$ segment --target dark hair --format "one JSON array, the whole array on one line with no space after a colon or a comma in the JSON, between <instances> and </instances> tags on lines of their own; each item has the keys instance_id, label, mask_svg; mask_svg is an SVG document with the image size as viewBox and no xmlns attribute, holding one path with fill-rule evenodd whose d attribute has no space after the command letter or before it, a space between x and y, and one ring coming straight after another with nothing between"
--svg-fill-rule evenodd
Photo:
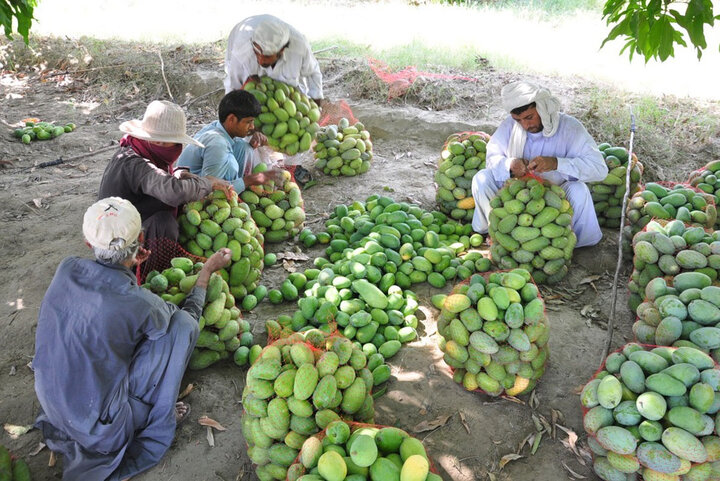
<instances>
[{"instance_id":1,"label":"dark hair","mask_svg":"<svg viewBox=\"0 0 720 481\"><path fill-rule=\"evenodd\" d=\"M225 95L220 102L218 110L219 118L221 123L225 121L229 114L233 114L239 119L250 117L257 117L261 112L261 104L250 92L243 90L234 90Z\"/></svg>"},{"instance_id":2,"label":"dark hair","mask_svg":"<svg viewBox=\"0 0 720 481\"><path fill-rule=\"evenodd\" d=\"M515 115L519 115L530 108L536 107L536 103L532 101L532 103L522 106L516 108L511 110L511 114Z\"/></svg>"}]
</instances>

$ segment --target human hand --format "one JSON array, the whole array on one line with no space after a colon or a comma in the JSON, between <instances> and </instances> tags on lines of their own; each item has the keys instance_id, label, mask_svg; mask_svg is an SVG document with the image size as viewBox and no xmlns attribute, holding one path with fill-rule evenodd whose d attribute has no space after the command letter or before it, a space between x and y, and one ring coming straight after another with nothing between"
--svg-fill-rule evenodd
<instances>
[{"instance_id":1,"label":"human hand","mask_svg":"<svg viewBox=\"0 0 720 481\"><path fill-rule=\"evenodd\" d=\"M189 171L184 169L181 169L177 171L178 178L181 180L185 180L192 179L196 178L197 176Z\"/></svg>"},{"instance_id":2,"label":"human hand","mask_svg":"<svg viewBox=\"0 0 720 481\"><path fill-rule=\"evenodd\" d=\"M510 171L513 177L517 178L522 177L527 174L527 165L525 160L520 158L513 158L510 163Z\"/></svg>"},{"instance_id":3,"label":"human hand","mask_svg":"<svg viewBox=\"0 0 720 481\"><path fill-rule=\"evenodd\" d=\"M211 181L212 186L213 190L220 190L224 192L227 200L231 200L232 196L231 189L232 191L232 184L225 180L217 178L213 176L207 176L207 179Z\"/></svg>"},{"instance_id":4,"label":"human hand","mask_svg":"<svg viewBox=\"0 0 720 481\"><path fill-rule=\"evenodd\" d=\"M136 254L134 259L134 263L135 265L139 265L145 262L149 257L151 253L151 251L141 246L140 246L137 253Z\"/></svg>"},{"instance_id":5,"label":"human hand","mask_svg":"<svg viewBox=\"0 0 720 481\"><path fill-rule=\"evenodd\" d=\"M247 80L247 81L251 81L257 83L261 81L260 77L257 75L251 75Z\"/></svg>"},{"instance_id":6,"label":"human hand","mask_svg":"<svg viewBox=\"0 0 720 481\"><path fill-rule=\"evenodd\" d=\"M267 145L267 137L260 132L255 131L251 136L249 143L252 148L255 149L261 146Z\"/></svg>"},{"instance_id":7,"label":"human hand","mask_svg":"<svg viewBox=\"0 0 720 481\"><path fill-rule=\"evenodd\" d=\"M244 178L244 182L246 186L259 185L265 184L270 181L278 181L282 180L283 174L283 169L270 169L270 170L263 172L249 175Z\"/></svg>"},{"instance_id":8,"label":"human hand","mask_svg":"<svg viewBox=\"0 0 720 481\"><path fill-rule=\"evenodd\" d=\"M326 99L313 99L313 100L318 106L321 110L324 107L327 101Z\"/></svg>"},{"instance_id":9,"label":"human hand","mask_svg":"<svg viewBox=\"0 0 720 481\"><path fill-rule=\"evenodd\" d=\"M546 172L553 171L557 169L558 161L556 157L538 156L530 161L527 168L532 171L540 173Z\"/></svg>"},{"instance_id":10,"label":"human hand","mask_svg":"<svg viewBox=\"0 0 720 481\"><path fill-rule=\"evenodd\" d=\"M203 266L202 270L207 270L210 274L230 264L232 251L228 248L221 248L206 260Z\"/></svg>"}]
</instances>

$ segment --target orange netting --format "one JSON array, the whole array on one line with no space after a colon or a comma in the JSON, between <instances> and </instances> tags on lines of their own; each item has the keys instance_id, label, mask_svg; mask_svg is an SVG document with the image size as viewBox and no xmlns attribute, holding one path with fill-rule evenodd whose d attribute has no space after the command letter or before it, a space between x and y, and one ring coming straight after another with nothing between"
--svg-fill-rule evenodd
<instances>
[{"instance_id":1,"label":"orange netting","mask_svg":"<svg viewBox=\"0 0 720 481\"><path fill-rule=\"evenodd\" d=\"M318 123L320 126L337 125L342 118L346 118L351 125L357 123L358 119L354 116L351 107L344 101L341 100L336 102L324 102L321 113L321 117Z\"/></svg>"},{"instance_id":2,"label":"orange netting","mask_svg":"<svg viewBox=\"0 0 720 481\"><path fill-rule=\"evenodd\" d=\"M388 100L404 95L407 91L418 78L428 78L450 80L462 80L472 82L476 82L480 79L466 76L447 74L442 74L418 71L416 67L410 66L396 72L391 72L388 66L384 63L376 59L368 58L368 63L371 69L377 76L381 80L388 85Z\"/></svg>"},{"instance_id":3,"label":"orange netting","mask_svg":"<svg viewBox=\"0 0 720 481\"><path fill-rule=\"evenodd\" d=\"M136 275L138 284L142 284L149 273L154 270L161 271L171 266L171 260L176 257L185 257L190 259L194 262L205 262L206 258L193 255L188 252L177 242L167 238L158 238L147 240L144 247L151 252L147 260L136 268Z\"/></svg>"},{"instance_id":4,"label":"orange netting","mask_svg":"<svg viewBox=\"0 0 720 481\"><path fill-rule=\"evenodd\" d=\"M395 426L389 426L377 424L372 424L350 421L339 419L348 425L351 434L360 429L366 428L377 429L394 428L403 432L410 438L418 439L405 431ZM296 465L300 465L300 468L295 468L305 473L306 469L302 466L301 462L302 448L291 466ZM440 475L432 459L428 456L427 458L429 466L430 472ZM310 437L313 437L321 441L327 436L327 428ZM290 475L285 480L287 481L291 481ZM349 456L349 448L347 452Z\"/></svg>"}]
</instances>

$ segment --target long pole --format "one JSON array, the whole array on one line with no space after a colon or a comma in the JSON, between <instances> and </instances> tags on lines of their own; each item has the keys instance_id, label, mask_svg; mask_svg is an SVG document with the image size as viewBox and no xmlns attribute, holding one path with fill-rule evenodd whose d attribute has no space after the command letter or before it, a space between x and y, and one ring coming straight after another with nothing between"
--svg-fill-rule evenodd
<instances>
[{"instance_id":1,"label":"long pole","mask_svg":"<svg viewBox=\"0 0 720 481\"><path fill-rule=\"evenodd\" d=\"M609 316L607 331L607 338L600 362L601 365L604 361L611 347L616 312L617 292L619 275L623 259L623 234L626 216L626 210L630 192L630 183L631 173L633 166L633 149L635 130L636 132L635 116L630 106L630 115L631 119L630 134L628 153L628 162L626 171L625 186L625 192L623 196L620 226L618 237L618 258L613 281L611 308Z\"/></svg>"}]
</instances>

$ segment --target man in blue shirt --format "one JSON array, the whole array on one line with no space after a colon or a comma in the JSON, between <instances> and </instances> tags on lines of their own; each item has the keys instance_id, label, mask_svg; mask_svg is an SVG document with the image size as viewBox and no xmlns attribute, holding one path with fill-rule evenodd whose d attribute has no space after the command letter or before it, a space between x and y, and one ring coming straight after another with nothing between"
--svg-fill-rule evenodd
<instances>
[{"instance_id":1,"label":"man in blue shirt","mask_svg":"<svg viewBox=\"0 0 720 481\"><path fill-rule=\"evenodd\" d=\"M205 146L188 145L177 160L177 168L188 168L191 173L202 176L212 176L231 182L236 192L240 193L250 186L263 184L271 180L278 180L281 173L279 170L269 170L262 173L252 174L254 149L267 143L266 137L261 132L254 132L254 118L261 113L261 105L253 95L243 90L236 90L225 95L221 101L218 109L219 119L203 127L193 138ZM249 142L244 139L253 132Z\"/></svg>"},{"instance_id":2,"label":"man in blue shirt","mask_svg":"<svg viewBox=\"0 0 720 481\"><path fill-rule=\"evenodd\" d=\"M41 304L37 327L34 359L35 389L42 409L36 423L50 449L63 455L63 480L125 480L156 465L167 451L173 439L177 421L189 413L188 405L176 402L181 381L199 333L198 320L202 313L210 274L230 263L230 249L221 249L208 259L199 273L195 285L181 307L168 303L150 291L139 286L131 268L147 259L149 252L142 247L141 216L130 201L111 196L93 204L84 214L83 229L86 244L93 249L95 260L69 256L61 262Z\"/></svg>"}]
</instances>

